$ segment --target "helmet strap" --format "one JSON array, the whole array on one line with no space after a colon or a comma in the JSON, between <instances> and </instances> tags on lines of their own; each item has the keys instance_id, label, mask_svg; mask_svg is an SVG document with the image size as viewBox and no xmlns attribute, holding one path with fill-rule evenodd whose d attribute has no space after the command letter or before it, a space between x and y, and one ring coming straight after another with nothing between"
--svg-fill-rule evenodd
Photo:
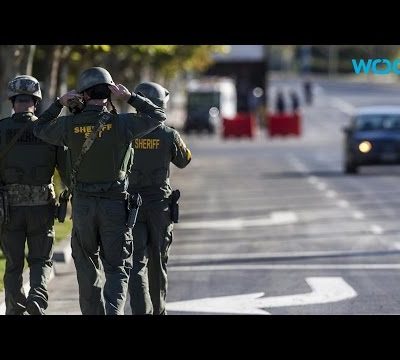
<instances>
[{"instance_id":1,"label":"helmet strap","mask_svg":"<svg viewBox=\"0 0 400 360\"><path fill-rule=\"evenodd\" d=\"M115 114L117 114L117 111L113 103L112 102L111 97L108 97L108 103L111 105L112 109L110 112L110 113Z\"/></svg>"}]
</instances>

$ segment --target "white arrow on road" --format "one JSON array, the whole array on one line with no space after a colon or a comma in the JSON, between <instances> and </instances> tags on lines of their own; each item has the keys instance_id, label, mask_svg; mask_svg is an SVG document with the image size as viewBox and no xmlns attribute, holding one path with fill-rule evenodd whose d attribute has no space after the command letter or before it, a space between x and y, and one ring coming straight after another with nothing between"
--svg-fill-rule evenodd
<instances>
[{"instance_id":1,"label":"white arrow on road","mask_svg":"<svg viewBox=\"0 0 400 360\"><path fill-rule=\"evenodd\" d=\"M268 297L262 298L264 292L240 295L206 298L174 302L167 304L167 310L172 311L191 312L195 313L200 312L226 314L242 314L269 315L269 313L262 308L294 306L331 303L353 298L357 296L357 292L340 277L310 277L305 279L312 291L308 293L292 295Z\"/></svg>"},{"instance_id":2,"label":"white arrow on road","mask_svg":"<svg viewBox=\"0 0 400 360\"><path fill-rule=\"evenodd\" d=\"M294 212L288 211L272 212L269 217L265 218L258 218L252 219L238 218L223 220L214 220L202 221L186 222L178 224L177 228L182 229L207 229L230 230L235 230L242 229L248 227L264 226L277 225L282 225L295 223L299 220L297 216Z\"/></svg>"}]
</instances>

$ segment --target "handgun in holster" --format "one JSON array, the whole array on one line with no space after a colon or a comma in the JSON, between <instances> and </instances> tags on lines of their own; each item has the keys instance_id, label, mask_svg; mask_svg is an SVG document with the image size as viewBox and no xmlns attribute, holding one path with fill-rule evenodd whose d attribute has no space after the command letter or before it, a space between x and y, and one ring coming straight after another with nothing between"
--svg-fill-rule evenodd
<instances>
[{"instance_id":1,"label":"handgun in holster","mask_svg":"<svg viewBox=\"0 0 400 360\"><path fill-rule=\"evenodd\" d=\"M131 195L130 195L128 199L128 206L129 214L127 224L128 228L133 229L135 225L136 222L139 209L142 204L142 199L139 193L135 193Z\"/></svg>"},{"instance_id":2,"label":"handgun in holster","mask_svg":"<svg viewBox=\"0 0 400 360\"><path fill-rule=\"evenodd\" d=\"M70 196L70 193L68 189L65 189L59 196L59 203L56 207L55 214L55 218L62 224L65 220L66 215L67 211L67 207Z\"/></svg>"},{"instance_id":3,"label":"handgun in holster","mask_svg":"<svg viewBox=\"0 0 400 360\"><path fill-rule=\"evenodd\" d=\"M177 189L173 191L170 197L170 207L171 219L173 222L174 223L178 223L179 221L179 205L178 201L180 197L180 191Z\"/></svg>"}]
</instances>

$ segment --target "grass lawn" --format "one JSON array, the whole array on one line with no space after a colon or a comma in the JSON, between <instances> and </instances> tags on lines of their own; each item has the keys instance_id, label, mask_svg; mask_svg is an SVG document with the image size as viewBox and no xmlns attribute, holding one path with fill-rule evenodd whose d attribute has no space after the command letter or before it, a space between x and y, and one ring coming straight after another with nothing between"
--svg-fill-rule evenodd
<instances>
[{"instance_id":1,"label":"grass lawn","mask_svg":"<svg viewBox=\"0 0 400 360\"><path fill-rule=\"evenodd\" d=\"M66 218L64 223L59 223L56 219L54 229L55 227L55 242L56 244L71 234L72 228L72 222L69 218Z\"/></svg>"}]
</instances>

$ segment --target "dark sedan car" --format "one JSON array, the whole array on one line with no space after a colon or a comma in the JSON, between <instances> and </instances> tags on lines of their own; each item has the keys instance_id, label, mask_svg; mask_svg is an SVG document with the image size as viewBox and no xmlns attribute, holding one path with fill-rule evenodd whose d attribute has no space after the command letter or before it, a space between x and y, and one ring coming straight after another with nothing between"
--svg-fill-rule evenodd
<instances>
[{"instance_id":1,"label":"dark sedan car","mask_svg":"<svg viewBox=\"0 0 400 360\"><path fill-rule=\"evenodd\" d=\"M353 117L350 126L343 129L345 134L344 169L345 173L357 173L359 166L363 165L396 164L400 164L400 106L375 106L373 107L367 107L359 108Z\"/></svg>"}]
</instances>

